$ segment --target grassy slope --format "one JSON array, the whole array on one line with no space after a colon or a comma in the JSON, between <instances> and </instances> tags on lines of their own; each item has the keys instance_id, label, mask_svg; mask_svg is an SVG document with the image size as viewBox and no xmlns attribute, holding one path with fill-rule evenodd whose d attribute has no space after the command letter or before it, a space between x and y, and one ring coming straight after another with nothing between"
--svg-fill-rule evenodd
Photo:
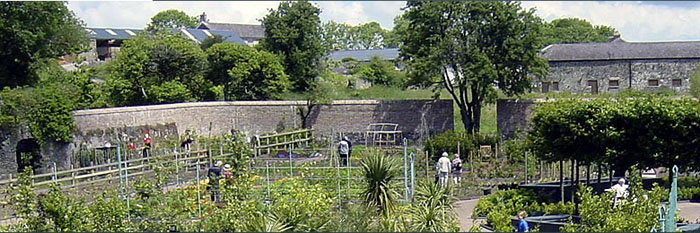
<instances>
[{"instance_id":1,"label":"grassy slope","mask_svg":"<svg viewBox=\"0 0 700 233\"><path fill-rule=\"evenodd\" d=\"M375 86L367 89L357 90L333 90L332 95L334 99L383 99L387 100L391 99L396 100L419 99L431 99L433 95L432 91L428 89L414 90L403 90L396 88ZM481 133L497 133L496 122L496 108L495 104L490 104L482 107ZM461 120L461 115L456 104L454 104L454 129L457 131L464 131L464 126ZM286 93L283 98L286 99L303 99L303 95L296 93ZM451 97L444 89L440 94L440 99L451 99Z\"/></svg>"}]
</instances>

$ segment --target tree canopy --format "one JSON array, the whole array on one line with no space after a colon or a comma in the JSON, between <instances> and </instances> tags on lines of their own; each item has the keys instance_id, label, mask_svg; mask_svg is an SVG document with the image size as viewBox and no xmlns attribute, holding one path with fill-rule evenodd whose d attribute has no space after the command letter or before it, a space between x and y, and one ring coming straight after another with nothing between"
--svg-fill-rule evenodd
<instances>
[{"instance_id":1,"label":"tree canopy","mask_svg":"<svg viewBox=\"0 0 700 233\"><path fill-rule=\"evenodd\" d=\"M539 105L532 116L531 128L528 132L528 144L535 154L548 161L575 160L586 163L601 162L612 165L617 174L622 174L630 167L636 165L640 168L677 165L683 170L696 170L700 164L695 155L700 151L700 141L694 139L700 136L700 108L696 100L684 99L679 100L651 96L611 100L606 99L586 100L560 100Z\"/></svg>"},{"instance_id":2,"label":"tree canopy","mask_svg":"<svg viewBox=\"0 0 700 233\"><path fill-rule=\"evenodd\" d=\"M281 2L277 9L270 9L270 11L261 21L265 31L265 37L261 42L261 47L266 50L280 57L285 69L285 73L290 76L294 89L298 91L303 91L310 87L320 72L320 60L326 55L327 51L323 44L321 34L320 9L308 1L299 1L297 2Z\"/></svg>"},{"instance_id":3,"label":"tree canopy","mask_svg":"<svg viewBox=\"0 0 700 233\"><path fill-rule=\"evenodd\" d=\"M0 7L0 87L14 87L26 85L33 85L39 79L31 68L32 64L42 59L53 58L68 54L84 51L88 43L87 35L82 27L82 23L66 6L64 2L1 2Z\"/></svg>"},{"instance_id":4,"label":"tree canopy","mask_svg":"<svg viewBox=\"0 0 700 233\"><path fill-rule=\"evenodd\" d=\"M206 51L211 68L208 78L215 84L224 86L224 100L257 100L276 99L289 88L290 84L288 77L284 72L284 68L280 63L277 57L270 53L265 51L258 51L252 47L231 43L220 43L214 45Z\"/></svg>"},{"instance_id":5,"label":"tree canopy","mask_svg":"<svg viewBox=\"0 0 700 233\"><path fill-rule=\"evenodd\" d=\"M446 88L459 108L465 128L468 133L478 132L481 115L481 106L485 103L493 101L497 88L507 95L522 93L529 88L532 76L542 76L546 73L547 62L537 55L541 47L540 38L541 20L534 15L534 10L523 10L518 2L470 2L448 1L441 2L410 1L404 14L410 28L402 38L401 56L407 65L412 84L427 86L435 85L437 89Z\"/></svg>"},{"instance_id":6,"label":"tree canopy","mask_svg":"<svg viewBox=\"0 0 700 233\"><path fill-rule=\"evenodd\" d=\"M558 19L555 19L548 23L546 23L543 32L543 41L545 45L557 43L574 43L597 42L605 42L617 32L614 28L603 25L598 25L594 26L584 19L572 18L562 18Z\"/></svg>"},{"instance_id":7,"label":"tree canopy","mask_svg":"<svg viewBox=\"0 0 700 233\"><path fill-rule=\"evenodd\" d=\"M204 77L208 66L205 53L196 45L181 36L164 33L158 33L153 35L140 35L124 43L116 60L113 65L112 78L107 80L110 98L119 106L166 103L214 99L214 95L211 89L212 83Z\"/></svg>"},{"instance_id":8,"label":"tree canopy","mask_svg":"<svg viewBox=\"0 0 700 233\"><path fill-rule=\"evenodd\" d=\"M322 25L324 42L329 50L349 50L372 49L377 49L390 47L386 38L390 37L390 31L384 29L375 21L353 26L343 23L338 23L334 21L328 21Z\"/></svg>"},{"instance_id":9,"label":"tree canopy","mask_svg":"<svg viewBox=\"0 0 700 233\"><path fill-rule=\"evenodd\" d=\"M175 9L171 9L167 10L161 11L152 17L150 22L145 30L151 31L174 28L193 28L197 26L197 18L190 16L183 12Z\"/></svg>"}]
</instances>

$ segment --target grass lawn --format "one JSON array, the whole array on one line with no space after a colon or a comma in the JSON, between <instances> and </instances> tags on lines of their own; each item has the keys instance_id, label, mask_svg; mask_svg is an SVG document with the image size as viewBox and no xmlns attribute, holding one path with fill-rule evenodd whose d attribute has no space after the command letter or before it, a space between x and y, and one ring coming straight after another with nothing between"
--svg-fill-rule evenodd
<instances>
[{"instance_id":1,"label":"grass lawn","mask_svg":"<svg viewBox=\"0 0 700 233\"><path fill-rule=\"evenodd\" d=\"M399 88L378 86L374 86L369 88L360 90L346 89L333 89L330 94L333 99L367 99L390 100L430 99L433 97L433 93L431 89L408 90L403 90ZM486 133L493 134L497 133L496 120L496 104L489 104L482 107L482 118L480 124L482 133ZM464 128L458 106L454 104L453 113L454 111L454 131L463 132ZM303 99L303 95L298 93L285 93L282 99L291 100L298 100ZM441 90L439 98L442 99L451 99L451 97L446 90Z\"/></svg>"}]
</instances>

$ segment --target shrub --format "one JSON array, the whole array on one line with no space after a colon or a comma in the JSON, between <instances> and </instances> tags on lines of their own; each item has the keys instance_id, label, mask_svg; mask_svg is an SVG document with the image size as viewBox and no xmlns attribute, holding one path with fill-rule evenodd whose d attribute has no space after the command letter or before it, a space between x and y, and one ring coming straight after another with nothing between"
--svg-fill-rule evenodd
<instances>
[{"instance_id":1,"label":"shrub","mask_svg":"<svg viewBox=\"0 0 700 233\"><path fill-rule=\"evenodd\" d=\"M528 190L514 189L515 190L499 191L479 200L475 208L472 216L473 218L480 217L486 217L490 213L498 209L505 210L509 216L515 216L519 210L530 210L529 206L538 204L537 196L532 191Z\"/></svg>"},{"instance_id":2,"label":"shrub","mask_svg":"<svg viewBox=\"0 0 700 233\"><path fill-rule=\"evenodd\" d=\"M700 69L698 69L696 68L695 72L691 75L690 82L690 94L696 98L700 98Z\"/></svg>"},{"instance_id":3,"label":"shrub","mask_svg":"<svg viewBox=\"0 0 700 233\"><path fill-rule=\"evenodd\" d=\"M498 142L498 136L496 135L483 134L467 135L462 135L453 131L448 131L440 134L432 136L426 140L424 150L428 151L435 161L443 152L447 152L451 154L457 153L457 149L459 146L460 155L463 160L465 160L470 152L478 150L480 145L491 145L493 149Z\"/></svg>"},{"instance_id":4,"label":"shrub","mask_svg":"<svg viewBox=\"0 0 700 233\"><path fill-rule=\"evenodd\" d=\"M400 71L396 70L394 64L389 61L385 61L378 57L374 55L368 63L359 65L355 68L351 70L351 74L359 78L365 79L377 85L391 86L400 87L404 86L406 77L405 73Z\"/></svg>"}]
</instances>

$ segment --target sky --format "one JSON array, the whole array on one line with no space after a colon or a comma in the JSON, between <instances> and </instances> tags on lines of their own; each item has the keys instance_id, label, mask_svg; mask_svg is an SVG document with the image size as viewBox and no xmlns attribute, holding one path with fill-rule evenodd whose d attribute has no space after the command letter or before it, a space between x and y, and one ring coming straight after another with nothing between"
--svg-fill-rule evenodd
<instances>
[{"instance_id":1,"label":"sky","mask_svg":"<svg viewBox=\"0 0 700 233\"><path fill-rule=\"evenodd\" d=\"M535 8L537 15L547 21L558 18L573 17L585 19L596 25L602 24L614 27L620 32L622 38L628 41L644 42L661 41L679 41L700 40L700 2L688 1L580 1L523 1L522 6L526 8ZM150 18L161 10L177 9L193 16L206 12L210 22L217 22L259 24L259 20L272 8L276 8L279 2L275 1L226 2L199 1L195 2L175 1L160 2L140 1L68 1L68 7L90 27L133 28L143 28L150 22ZM313 3L321 8L321 21L331 20L355 25L376 20L383 27L390 30L393 26L393 18L401 13L405 3L401 1L321 1Z\"/></svg>"}]
</instances>

